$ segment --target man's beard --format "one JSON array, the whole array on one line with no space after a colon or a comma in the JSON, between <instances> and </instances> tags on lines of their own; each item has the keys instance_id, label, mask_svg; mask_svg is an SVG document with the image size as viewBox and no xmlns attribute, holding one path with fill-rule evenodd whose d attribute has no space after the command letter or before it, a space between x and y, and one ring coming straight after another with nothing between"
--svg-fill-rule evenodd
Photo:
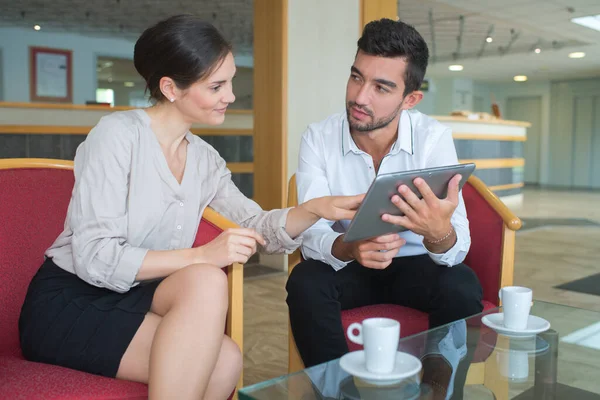
<instances>
[{"instance_id":1,"label":"man's beard","mask_svg":"<svg viewBox=\"0 0 600 400\"><path fill-rule=\"evenodd\" d=\"M354 122L350 119L351 113L351 108L355 107L361 111L367 114L373 118L373 114L371 110L361 107L357 107L355 102L349 101L347 104L347 118L351 129L360 132L368 132L383 128L389 125L396 117L400 111L403 104L403 100L399 105L390 115L377 119L375 119L371 122L365 123L360 123Z\"/></svg>"}]
</instances>

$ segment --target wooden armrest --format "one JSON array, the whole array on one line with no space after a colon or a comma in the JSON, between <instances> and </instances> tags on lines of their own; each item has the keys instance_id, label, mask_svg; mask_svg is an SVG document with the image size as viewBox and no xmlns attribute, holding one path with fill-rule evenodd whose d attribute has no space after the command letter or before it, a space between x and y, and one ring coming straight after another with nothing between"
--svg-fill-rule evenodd
<instances>
[{"instance_id":1,"label":"wooden armrest","mask_svg":"<svg viewBox=\"0 0 600 400\"><path fill-rule=\"evenodd\" d=\"M228 288L229 296L229 306L227 316L227 334L238 346L243 355L243 264L237 263L233 263L227 267ZM204 211L201 218L223 230L234 228L239 228L239 226L208 206ZM243 388L243 372L237 384L237 389ZM237 392L234 396L237 400Z\"/></svg>"},{"instance_id":2,"label":"wooden armrest","mask_svg":"<svg viewBox=\"0 0 600 400\"><path fill-rule=\"evenodd\" d=\"M473 175L471 175L468 180L468 181L474 188L502 218L504 223L510 230L515 231L519 230L522 226L522 222L480 179Z\"/></svg>"},{"instance_id":3,"label":"wooden armrest","mask_svg":"<svg viewBox=\"0 0 600 400\"><path fill-rule=\"evenodd\" d=\"M217 212L213 209L207 206L202 216L205 220L213 224L223 230L235 228L239 228L239 225L231 221Z\"/></svg>"},{"instance_id":4,"label":"wooden armrest","mask_svg":"<svg viewBox=\"0 0 600 400\"><path fill-rule=\"evenodd\" d=\"M39 158L15 158L11 159L0 159L0 169L7 169L30 168L47 168L56 169L73 170L74 162L70 160L49 159Z\"/></svg>"}]
</instances>

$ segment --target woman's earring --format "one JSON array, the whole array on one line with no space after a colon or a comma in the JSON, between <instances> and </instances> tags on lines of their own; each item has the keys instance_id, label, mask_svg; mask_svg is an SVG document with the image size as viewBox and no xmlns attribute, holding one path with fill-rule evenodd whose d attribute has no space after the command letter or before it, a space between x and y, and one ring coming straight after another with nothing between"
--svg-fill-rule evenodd
<instances>
[{"instance_id":1,"label":"woman's earring","mask_svg":"<svg viewBox=\"0 0 600 400\"><path fill-rule=\"evenodd\" d=\"M172 103L176 100L173 98L171 98L170 101Z\"/></svg>"}]
</instances>

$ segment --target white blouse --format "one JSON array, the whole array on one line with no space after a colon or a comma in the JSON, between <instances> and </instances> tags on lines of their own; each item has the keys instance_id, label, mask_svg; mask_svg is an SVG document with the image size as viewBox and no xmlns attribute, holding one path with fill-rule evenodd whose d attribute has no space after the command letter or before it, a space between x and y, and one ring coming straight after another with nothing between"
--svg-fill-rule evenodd
<instances>
[{"instance_id":1,"label":"white blouse","mask_svg":"<svg viewBox=\"0 0 600 400\"><path fill-rule=\"evenodd\" d=\"M284 229L289 209L263 211L258 204L244 196L231 180L231 173L217 151L198 137L189 132L185 135L188 141L186 165L181 185L175 178L169 168L157 138L151 128L149 115L142 109L113 113L101 119L77 150L74 163L75 183L63 231L45 254L61 268L75 274L90 284L124 293L139 282L134 281L148 250L166 250L190 248L194 241L204 209L209 206L243 227L256 229L268 242L261 251L269 253L283 252L290 253L300 245L300 239L292 240Z\"/></svg>"}]
</instances>

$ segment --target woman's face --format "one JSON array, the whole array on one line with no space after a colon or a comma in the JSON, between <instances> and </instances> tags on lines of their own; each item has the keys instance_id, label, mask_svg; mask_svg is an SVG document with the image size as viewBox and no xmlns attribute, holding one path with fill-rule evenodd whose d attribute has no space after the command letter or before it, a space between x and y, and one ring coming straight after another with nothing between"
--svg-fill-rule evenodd
<instances>
[{"instance_id":1,"label":"woman's face","mask_svg":"<svg viewBox=\"0 0 600 400\"><path fill-rule=\"evenodd\" d=\"M218 125L224 122L225 114L227 107L236 100L232 90L232 81L236 72L236 68L233 55L230 52L225 58L219 67L214 70L213 73L206 78L193 84L183 92L176 105L189 121L210 125Z\"/></svg>"}]
</instances>

